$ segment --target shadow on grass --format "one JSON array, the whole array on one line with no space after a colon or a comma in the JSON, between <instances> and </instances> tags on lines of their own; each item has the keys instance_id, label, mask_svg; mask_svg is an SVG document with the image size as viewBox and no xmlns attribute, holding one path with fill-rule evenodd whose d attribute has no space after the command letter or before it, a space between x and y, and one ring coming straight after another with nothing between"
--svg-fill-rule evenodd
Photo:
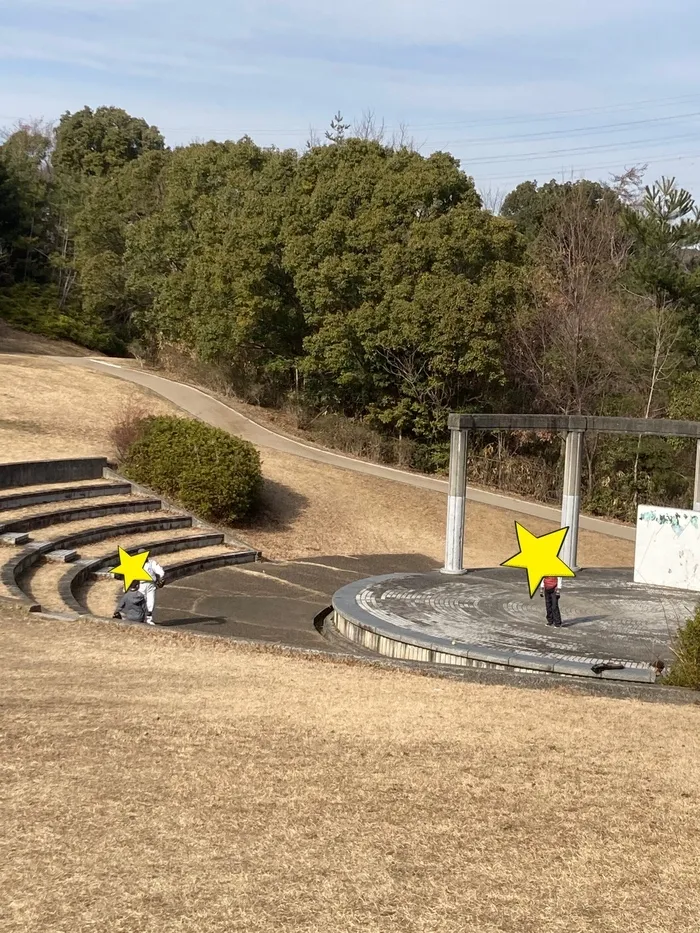
<instances>
[{"instance_id":1,"label":"shadow on grass","mask_svg":"<svg viewBox=\"0 0 700 933\"><path fill-rule=\"evenodd\" d=\"M236 529L242 532L251 533L258 531L286 531L290 529L295 521L305 510L309 504L308 498L285 485L265 478L260 509L258 515L247 521L236 523Z\"/></svg>"}]
</instances>

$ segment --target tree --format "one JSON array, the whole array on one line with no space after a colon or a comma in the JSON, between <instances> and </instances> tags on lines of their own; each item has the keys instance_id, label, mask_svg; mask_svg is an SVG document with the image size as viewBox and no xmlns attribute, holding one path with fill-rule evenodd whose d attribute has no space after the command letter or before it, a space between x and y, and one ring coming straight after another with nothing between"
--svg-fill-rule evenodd
<instances>
[{"instance_id":1,"label":"tree","mask_svg":"<svg viewBox=\"0 0 700 933\"><path fill-rule=\"evenodd\" d=\"M137 158L148 150L164 150L164 140L157 127L148 125L145 120L133 117L118 107L99 107L93 112L88 106L74 113L67 112L62 116L56 132L56 144L53 159L54 168L60 174L76 177L101 177Z\"/></svg>"},{"instance_id":2,"label":"tree","mask_svg":"<svg viewBox=\"0 0 700 933\"><path fill-rule=\"evenodd\" d=\"M611 189L599 183L585 180L574 182L559 183L552 180L538 187L537 181L525 181L519 185L503 199L500 212L501 216L513 220L519 232L530 242L535 241L550 217L558 212L564 203L569 203L572 192L576 192L576 198L582 206L592 207L602 199L615 196Z\"/></svg>"},{"instance_id":3,"label":"tree","mask_svg":"<svg viewBox=\"0 0 700 933\"><path fill-rule=\"evenodd\" d=\"M331 121L330 129L325 132L326 138L332 143L338 144L344 142L346 131L351 128L351 125L343 122L342 114L338 111Z\"/></svg>"},{"instance_id":4,"label":"tree","mask_svg":"<svg viewBox=\"0 0 700 933\"><path fill-rule=\"evenodd\" d=\"M50 275L50 254L53 247L52 186L50 163L52 144L52 127L39 121L19 123L13 131L5 134L4 142L0 147L0 162L4 176L6 208L12 218L13 234L6 232L6 274L10 273L15 281L39 280L46 281Z\"/></svg>"},{"instance_id":5,"label":"tree","mask_svg":"<svg viewBox=\"0 0 700 933\"><path fill-rule=\"evenodd\" d=\"M142 158L147 152L163 153L164 141L158 129L118 108L101 106L93 112L88 106L75 113L65 112L58 125L52 162L56 178L57 245L52 258L59 278L59 306L63 307L70 299L82 271L86 288L84 308L89 315L99 314L109 327L115 327L119 338L124 334L125 312L117 312L114 305L115 296L122 288L117 259L94 248L83 234L79 248L81 256L76 255L76 239L92 222L89 215L94 212L94 224L105 218L108 203L115 209L115 221L121 209L112 196L116 188L100 187L101 182ZM98 297L98 290L104 285L105 293ZM128 206L130 202L128 193L124 192ZM106 204L99 203L102 196L106 198ZM93 196L97 187L101 195Z\"/></svg>"},{"instance_id":6,"label":"tree","mask_svg":"<svg viewBox=\"0 0 700 933\"><path fill-rule=\"evenodd\" d=\"M522 243L512 227L472 204L462 203L448 212L412 226L405 245L392 248L383 256L385 295L375 307L363 306L351 318L380 391L376 400L367 407L371 421L405 431L422 440L437 442L445 435L448 411L488 407L502 385L504 352L503 336L521 291Z\"/></svg>"},{"instance_id":7,"label":"tree","mask_svg":"<svg viewBox=\"0 0 700 933\"><path fill-rule=\"evenodd\" d=\"M285 229L285 265L291 272L308 328L303 365L306 397L315 405L339 409L349 414L371 417L375 424L433 439L449 405L460 399L473 399L500 371L498 324L505 304L499 282L508 278L503 267L519 262L518 239L511 224L492 219L483 211L472 181L451 156L437 152L427 159L405 149L393 150L373 141L348 139L342 147L324 147L302 156L292 190Z\"/></svg>"},{"instance_id":8,"label":"tree","mask_svg":"<svg viewBox=\"0 0 700 933\"><path fill-rule=\"evenodd\" d=\"M0 285L12 284L14 276L14 263L16 242L22 230L20 191L15 181L11 176L2 158L0 158Z\"/></svg>"},{"instance_id":9,"label":"tree","mask_svg":"<svg viewBox=\"0 0 700 933\"><path fill-rule=\"evenodd\" d=\"M74 273L79 276L83 309L88 315L100 318L124 345L139 333L133 322L134 316L146 306L127 285L128 268L125 258L129 233L135 225L151 216L160 206L162 191L162 174L170 156L168 151L152 150L106 175L96 179L86 190L84 201L76 215L73 226L75 243Z\"/></svg>"},{"instance_id":10,"label":"tree","mask_svg":"<svg viewBox=\"0 0 700 933\"><path fill-rule=\"evenodd\" d=\"M256 385L274 393L289 382L302 346L304 322L289 274L283 266L280 233L285 211L285 194L296 169L297 153L260 149L246 137L238 142L198 144L174 151L158 180L163 194L155 211L128 227L124 257L126 290L139 305L136 321L138 328L154 336L156 341L180 345L199 358L222 366L239 392L254 397Z\"/></svg>"},{"instance_id":11,"label":"tree","mask_svg":"<svg viewBox=\"0 0 700 933\"><path fill-rule=\"evenodd\" d=\"M621 226L619 204L609 189L599 199L593 199L590 185L571 185L557 193L557 199L547 204L532 249L533 267L531 303L516 316L512 334L512 361L516 370L535 394L535 404L544 409L570 414L593 414L599 412L607 397L616 389L618 362L613 351L620 312L619 283L631 245Z\"/></svg>"},{"instance_id":12,"label":"tree","mask_svg":"<svg viewBox=\"0 0 700 933\"><path fill-rule=\"evenodd\" d=\"M682 340L684 330L692 332L698 309L697 293L691 268L697 256L695 248L700 241L700 214L690 193L676 185L675 180L662 178L630 201L625 217L632 239L632 252L625 285L631 307L627 337L630 353L626 369L632 384L643 397L643 417L648 418L663 413L668 403L673 380L683 365ZM642 440L641 435L638 440L633 469L635 505L637 500L638 479Z\"/></svg>"}]
</instances>

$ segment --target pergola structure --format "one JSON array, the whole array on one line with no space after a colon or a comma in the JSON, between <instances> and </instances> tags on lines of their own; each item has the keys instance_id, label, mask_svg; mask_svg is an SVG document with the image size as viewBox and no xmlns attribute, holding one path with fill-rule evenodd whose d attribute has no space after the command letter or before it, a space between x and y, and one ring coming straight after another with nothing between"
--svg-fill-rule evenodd
<instances>
[{"instance_id":1,"label":"pergola structure","mask_svg":"<svg viewBox=\"0 0 700 933\"><path fill-rule=\"evenodd\" d=\"M584 432L592 432L673 437L690 437L696 439L696 457L693 502L693 510L700 511L700 422L662 419L644 419L566 415L484 414L464 414L454 413L449 415L448 424L451 433L447 521L444 574L460 574L464 572L463 559L467 478L468 431L499 431L522 430L549 432L564 432L566 437L564 478L562 497L561 526L569 528L560 557L570 567L576 571L580 504L580 493Z\"/></svg>"}]
</instances>

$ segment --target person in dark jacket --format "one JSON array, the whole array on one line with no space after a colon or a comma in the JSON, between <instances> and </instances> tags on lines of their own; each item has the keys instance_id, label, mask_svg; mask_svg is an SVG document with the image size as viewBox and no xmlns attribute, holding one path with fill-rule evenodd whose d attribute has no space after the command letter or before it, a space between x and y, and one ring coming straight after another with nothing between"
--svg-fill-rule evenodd
<instances>
[{"instance_id":1,"label":"person in dark jacket","mask_svg":"<svg viewBox=\"0 0 700 933\"><path fill-rule=\"evenodd\" d=\"M118 619L125 619L129 621L143 623L146 616L146 596L140 591L138 581L135 581L127 591L122 596L118 604L114 613L113 618Z\"/></svg>"},{"instance_id":2,"label":"person in dark jacket","mask_svg":"<svg viewBox=\"0 0 700 933\"><path fill-rule=\"evenodd\" d=\"M561 627L562 621L559 606L559 598L560 594L559 587L559 581L557 577L544 577L543 582L542 595L544 596L547 622L547 625L552 625L556 627Z\"/></svg>"}]
</instances>

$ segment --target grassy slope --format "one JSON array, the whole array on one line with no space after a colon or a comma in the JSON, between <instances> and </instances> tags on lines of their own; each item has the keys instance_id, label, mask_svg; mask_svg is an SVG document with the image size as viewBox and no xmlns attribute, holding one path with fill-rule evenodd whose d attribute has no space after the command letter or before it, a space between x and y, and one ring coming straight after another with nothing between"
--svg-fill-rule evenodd
<instances>
[{"instance_id":1,"label":"grassy slope","mask_svg":"<svg viewBox=\"0 0 700 933\"><path fill-rule=\"evenodd\" d=\"M4 673L0 687L3 710L0 884L5 896L0 928L14 933L111 930L127 933L259 931L449 933L557 933L695 933L700 906L700 814L700 709L570 696L564 689L547 693L472 685L259 653L220 643L81 622L51 622L6 614L0 626Z\"/></svg>"}]
</instances>

